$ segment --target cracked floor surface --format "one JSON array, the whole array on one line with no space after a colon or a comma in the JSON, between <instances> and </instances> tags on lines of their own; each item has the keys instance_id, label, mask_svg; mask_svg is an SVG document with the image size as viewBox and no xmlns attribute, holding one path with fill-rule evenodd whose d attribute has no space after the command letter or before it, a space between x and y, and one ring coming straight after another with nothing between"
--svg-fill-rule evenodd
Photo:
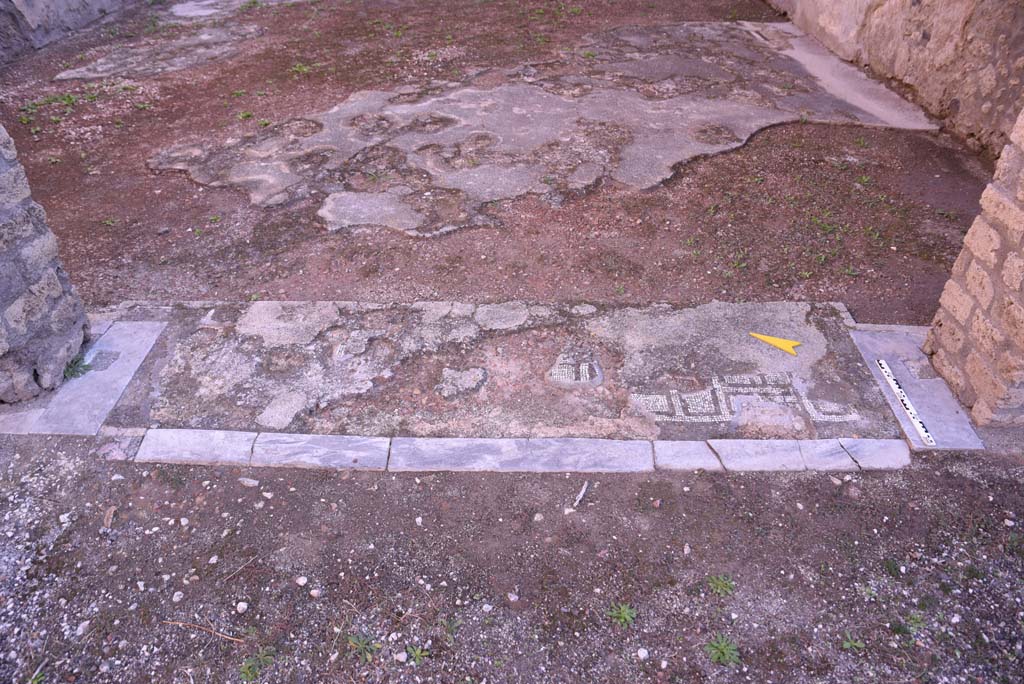
<instances>
[{"instance_id":1,"label":"cracked floor surface","mask_svg":"<svg viewBox=\"0 0 1024 684\"><path fill-rule=\"evenodd\" d=\"M848 317L837 305L782 302L743 305L717 302L690 309L660 305L640 307L561 306L514 301L488 304L434 301L402 305L271 301L165 307L131 303L94 315L94 321L165 321L163 334L105 422L106 429L131 431L149 427L378 436L470 437L581 437L642 440L900 438L900 428L849 334ZM748 335L751 331L764 330L800 341L799 354L792 357ZM43 407L45 397L35 404L0 408L0 421Z\"/></svg>"},{"instance_id":2,"label":"cracked floor surface","mask_svg":"<svg viewBox=\"0 0 1024 684\"><path fill-rule=\"evenodd\" d=\"M845 301L861 321L927 323L982 190L988 167L944 134L866 126L885 120L864 101L845 102L814 76L814 56L796 55L784 24L758 1L547 4L457 2L444 17L418 3L398 1L275 5L199 2L144 9L24 60L0 72L0 115L16 139L36 194L47 209L61 243L64 261L88 302L213 299L533 301L695 305L708 301ZM149 165L184 167L186 171L154 171Z\"/></svg>"}]
</instances>

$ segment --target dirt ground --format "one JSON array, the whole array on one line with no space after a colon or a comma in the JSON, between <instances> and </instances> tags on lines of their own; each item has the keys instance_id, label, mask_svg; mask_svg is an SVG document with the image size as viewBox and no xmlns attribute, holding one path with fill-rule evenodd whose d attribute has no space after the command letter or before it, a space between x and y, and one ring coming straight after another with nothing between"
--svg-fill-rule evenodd
<instances>
[{"instance_id":1,"label":"dirt ground","mask_svg":"<svg viewBox=\"0 0 1024 684\"><path fill-rule=\"evenodd\" d=\"M905 472L854 475L847 482L826 474L655 474L644 476L425 475L279 470L195 469L104 461L94 439L4 437L0 439L0 544L7 569L0 579L0 679L18 682L614 682L1017 682L1024 671L1024 539L1021 535L1024 469L993 458L956 455L920 458ZM712 663L706 645L720 633L737 647L738 664ZM626 603L636 614L632 625L620 626L607 614L612 604ZM567 510L587 480L590 484L576 512Z\"/></svg>"},{"instance_id":2,"label":"dirt ground","mask_svg":"<svg viewBox=\"0 0 1024 684\"><path fill-rule=\"evenodd\" d=\"M60 239L64 264L89 304L108 304L128 300L338 299L406 302L418 299L572 301L620 303L778 300L844 301L862 322L928 323L991 169L947 136L855 126L789 124L763 130L741 149L681 165L667 182L644 192L606 182L555 204L534 196L493 203L490 225L426 240L389 231L327 233L311 198L272 208L255 207L236 189L199 186L181 172L148 170L147 159L183 139L218 144L335 105L356 90L422 85L436 80L484 83L496 69L557 63L594 32L627 25L656 25L689 20L775 20L780 17L760 2L473 2L448 3L442 16L427 2L318 2L244 7L201 24L229 30L253 26L258 34L240 42L234 55L166 73L91 80L50 81L59 71L134 47L166 44L196 31L195 25L175 21L158 3L24 59L0 73L0 117L16 140L37 198L45 207Z\"/></svg>"}]
</instances>

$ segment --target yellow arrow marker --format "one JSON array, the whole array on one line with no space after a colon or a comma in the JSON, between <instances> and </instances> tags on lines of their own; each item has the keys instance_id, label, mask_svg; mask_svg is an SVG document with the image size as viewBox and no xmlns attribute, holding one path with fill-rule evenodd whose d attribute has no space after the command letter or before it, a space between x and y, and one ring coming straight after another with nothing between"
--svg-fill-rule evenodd
<instances>
[{"instance_id":1,"label":"yellow arrow marker","mask_svg":"<svg viewBox=\"0 0 1024 684\"><path fill-rule=\"evenodd\" d=\"M751 332L749 334L753 337L796 357L795 347L801 345L801 342Z\"/></svg>"}]
</instances>

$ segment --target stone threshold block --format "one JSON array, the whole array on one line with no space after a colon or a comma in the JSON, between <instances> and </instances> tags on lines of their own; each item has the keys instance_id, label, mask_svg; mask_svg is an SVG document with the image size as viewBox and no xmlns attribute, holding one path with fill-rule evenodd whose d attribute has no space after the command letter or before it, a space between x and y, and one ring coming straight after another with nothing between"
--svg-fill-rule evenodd
<instances>
[{"instance_id":1,"label":"stone threshold block","mask_svg":"<svg viewBox=\"0 0 1024 684\"><path fill-rule=\"evenodd\" d=\"M723 465L706 441L654 441L654 448L655 465L658 470L693 471L724 471Z\"/></svg>"},{"instance_id":2,"label":"stone threshold block","mask_svg":"<svg viewBox=\"0 0 1024 684\"><path fill-rule=\"evenodd\" d=\"M387 467L391 439L384 437L376 437L267 433L260 433L255 441L251 463L252 467L291 467L321 469L359 469L384 471Z\"/></svg>"},{"instance_id":3,"label":"stone threshold block","mask_svg":"<svg viewBox=\"0 0 1024 684\"><path fill-rule=\"evenodd\" d=\"M898 469L909 466L911 462L909 448L904 440L856 439L840 438L840 442L844 448L863 470L885 470Z\"/></svg>"},{"instance_id":4,"label":"stone threshold block","mask_svg":"<svg viewBox=\"0 0 1024 684\"><path fill-rule=\"evenodd\" d=\"M113 323L84 353L83 360L90 368L81 376L67 380L52 395L34 400L30 408L6 407L0 413L0 432L16 434L41 434L96 435L130 383L167 324L161 321L125 321Z\"/></svg>"},{"instance_id":5,"label":"stone threshold block","mask_svg":"<svg viewBox=\"0 0 1024 684\"><path fill-rule=\"evenodd\" d=\"M236 466L245 467L250 464L257 433L233 431L182 429L151 429L146 432L135 458L135 462L146 462L191 465Z\"/></svg>"},{"instance_id":6,"label":"stone threshold block","mask_svg":"<svg viewBox=\"0 0 1024 684\"><path fill-rule=\"evenodd\" d=\"M653 453L651 443L639 440L576 439L571 438L532 439L439 438L393 438L389 466L389 471L560 472L644 472L653 470Z\"/></svg>"}]
</instances>

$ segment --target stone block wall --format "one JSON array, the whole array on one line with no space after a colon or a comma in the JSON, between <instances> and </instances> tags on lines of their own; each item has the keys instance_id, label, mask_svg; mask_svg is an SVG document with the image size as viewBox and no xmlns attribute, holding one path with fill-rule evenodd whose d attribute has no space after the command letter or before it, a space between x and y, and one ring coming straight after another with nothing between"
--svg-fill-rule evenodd
<instances>
[{"instance_id":1,"label":"stone block wall","mask_svg":"<svg viewBox=\"0 0 1024 684\"><path fill-rule=\"evenodd\" d=\"M79 352L85 336L87 324L83 307L59 262L56 239L48 227L43 209L32 200L24 169L18 161L14 144L4 128L0 125L0 402L14 402L30 398L61 383L66 366Z\"/></svg>"},{"instance_id":2,"label":"stone block wall","mask_svg":"<svg viewBox=\"0 0 1024 684\"><path fill-rule=\"evenodd\" d=\"M940 300L940 305L925 347L936 369L946 380L979 425L1024 425L1024 116L1022 112L1001 155L993 182L986 188L981 200L982 212L973 223Z\"/></svg>"},{"instance_id":3,"label":"stone block wall","mask_svg":"<svg viewBox=\"0 0 1024 684\"><path fill-rule=\"evenodd\" d=\"M995 157L1007 142L1018 112L1024 109L1024 0L768 0L773 6L787 13L795 24L844 59L869 67L876 75L897 80L909 88L915 101L977 148L986 150Z\"/></svg>"},{"instance_id":4,"label":"stone block wall","mask_svg":"<svg viewBox=\"0 0 1024 684\"><path fill-rule=\"evenodd\" d=\"M103 17L121 10L135 0L0 0L0 65L27 51L38 48L65 36L71 32Z\"/></svg>"}]
</instances>

